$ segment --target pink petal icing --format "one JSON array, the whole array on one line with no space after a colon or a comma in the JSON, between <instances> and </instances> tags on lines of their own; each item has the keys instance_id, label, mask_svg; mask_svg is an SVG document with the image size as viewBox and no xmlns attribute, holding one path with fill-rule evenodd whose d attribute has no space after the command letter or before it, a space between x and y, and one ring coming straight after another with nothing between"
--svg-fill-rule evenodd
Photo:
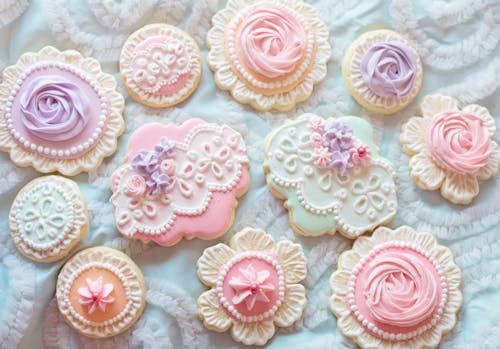
<instances>
[{"instance_id":1,"label":"pink petal icing","mask_svg":"<svg viewBox=\"0 0 500 349\"><path fill-rule=\"evenodd\" d=\"M110 296L111 292L113 291L114 287L111 283L103 284L103 278L101 275L97 280L93 281L88 277L86 280L87 287L78 288L78 292L82 298L80 300L80 304L88 306L88 313L90 314L94 313L99 308L102 312L106 312L106 304L112 303L115 301L114 297Z\"/></svg>"},{"instance_id":2,"label":"pink petal icing","mask_svg":"<svg viewBox=\"0 0 500 349\"><path fill-rule=\"evenodd\" d=\"M266 292L273 291L275 288L273 284L269 282L270 271L266 270L257 271L251 264L244 268L239 268L240 275L236 276L233 276L229 282L229 285L236 291L236 295L232 299L233 304L241 304L244 300L248 310L252 310L256 302L262 302L269 303L270 299L266 296Z\"/></svg>"},{"instance_id":3,"label":"pink petal icing","mask_svg":"<svg viewBox=\"0 0 500 349\"><path fill-rule=\"evenodd\" d=\"M302 59L306 43L306 33L301 23L294 15L280 7L272 5L266 5L265 9L261 7L256 9L247 16L241 24L238 36L240 53L246 65L255 72L263 75L269 78L274 78L292 72L298 62Z\"/></svg>"},{"instance_id":4,"label":"pink petal icing","mask_svg":"<svg viewBox=\"0 0 500 349\"><path fill-rule=\"evenodd\" d=\"M461 174L473 173L477 171L488 164L491 148L491 141L484 120L478 116L460 111L447 111L436 115L432 119L429 127L427 130L425 139L428 150L433 158L440 166Z\"/></svg>"}]
</instances>

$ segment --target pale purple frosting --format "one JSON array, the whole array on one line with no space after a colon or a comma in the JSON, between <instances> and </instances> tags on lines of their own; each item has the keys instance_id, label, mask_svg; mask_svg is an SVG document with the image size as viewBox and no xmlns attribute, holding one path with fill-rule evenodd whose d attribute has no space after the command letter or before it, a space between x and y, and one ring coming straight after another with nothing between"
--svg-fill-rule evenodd
<instances>
[{"instance_id":1,"label":"pale purple frosting","mask_svg":"<svg viewBox=\"0 0 500 349\"><path fill-rule=\"evenodd\" d=\"M411 91L415 83L417 68L416 56L408 46L401 42L395 41L377 43L368 50L363 57L361 63L361 71L364 82L375 94L381 97L402 97L408 95Z\"/></svg>"},{"instance_id":2,"label":"pale purple frosting","mask_svg":"<svg viewBox=\"0 0 500 349\"><path fill-rule=\"evenodd\" d=\"M48 75L34 78L24 89L20 100L21 114L21 121L30 134L45 140L55 142L66 141L72 139L77 136L82 132L89 120L90 110L90 103L88 97L82 92L78 86L55 75Z\"/></svg>"},{"instance_id":3,"label":"pale purple frosting","mask_svg":"<svg viewBox=\"0 0 500 349\"><path fill-rule=\"evenodd\" d=\"M147 186L151 194L155 195L161 192L165 192L169 188L173 181L173 178L166 173L162 172L161 165L163 161L170 159L174 156L174 149L175 143L171 141L166 137L162 137L160 143L155 146L153 151L141 150L132 160L131 166L141 174L144 178Z\"/></svg>"}]
</instances>

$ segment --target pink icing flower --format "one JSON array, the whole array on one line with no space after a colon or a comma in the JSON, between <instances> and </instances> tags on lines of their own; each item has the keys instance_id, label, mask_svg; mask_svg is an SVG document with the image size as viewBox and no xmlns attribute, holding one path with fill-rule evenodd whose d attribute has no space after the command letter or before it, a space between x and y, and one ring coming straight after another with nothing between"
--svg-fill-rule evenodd
<instances>
[{"instance_id":1,"label":"pink icing flower","mask_svg":"<svg viewBox=\"0 0 500 349\"><path fill-rule=\"evenodd\" d=\"M104 313L106 309L106 304L112 303L115 301L114 297L110 296L111 292L113 291L114 287L111 283L103 284L103 278L101 275L96 281L92 281L89 277L86 280L87 287L83 287L78 289L78 293L83 297L80 300L80 304L88 306L88 313L90 314L94 313L98 308Z\"/></svg>"},{"instance_id":2,"label":"pink icing flower","mask_svg":"<svg viewBox=\"0 0 500 349\"><path fill-rule=\"evenodd\" d=\"M312 131L318 133L319 133L323 132L324 128L324 124L322 119L320 118L312 118L308 123L308 128Z\"/></svg>"},{"instance_id":3,"label":"pink icing flower","mask_svg":"<svg viewBox=\"0 0 500 349\"><path fill-rule=\"evenodd\" d=\"M457 173L464 174L474 173L488 164L489 158L491 151L491 142L485 122L481 117L469 113L457 111L447 111L436 115L432 119L426 133L426 144L433 159L440 165Z\"/></svg>"},{"instance_id":4,"label":"pink icing flower","mask_svg":"<svg viewBox=\"0 0 500 349\"><path fill-rule=\"evenodd\" d=\"M250 69L257 73L269 78L275 78L284 75L293 71L296 65L302 58L306 42L306 33L302 25L294 15L280 7L269 5L265 7L256 9L245 18L240 27L239 38L239 48L243 59Z\"/></svg>"},{"instance_id":5,"label":"pink icing flower","mask_svg":"<svg viewBox=\"0 0 500 349\"><path fill-rule=\"evenodd\" d=\"M330 166L331 161L331 157L332 155L326 147L318 147L313 150L313 160L314 164L320 168L326 168Z\"/></svg>"},{"instance_id":6,"label":"pink icing flower","mask_svg":"<svg viewBox=\"0 0 500 349\"><path fill-rule=\"evenodd\" d=\"M174 160L170 159L166 159L168 160L163 160L160 165L160 171L170 176L172 176L175 174L175 170L176 168Z\"/></svg>"},{"instance_id":7,"label":"pink icing flower","mask_svg":"<svg viewBox=\"0 0 500 349\"><path fill-rule=\"evenodd\" d=\"M371 160L371 151L369 147L365 145L355 144L354 145L353 147L349 149L349 151L351 158L352 163L356 166L364 166L370 162Z\"/></svg>"},{"instance_id":8,"label":"pink icing flower","mask_svg":"<svg viewBox=\"0 0 500 349\"><path fill-rule=\"evenodd\" d=\"M126 194L130 195L131 196L140 196L144 194L146 190L146 183L144 177L140 175L134 175L130 177L129 177L126 183L125 188Z\"/></svg>"},{"instance_id":9,"label":"pink icing flower","mask_svg":"<svg viewBox=\"0 0 500 349\"><path fill-rule=\"evenodd\" d=\"M322 137L320 133L315 132L315 133L312 134L312 142L314 147L317 148L322 147L322 143L323 143Z\"/></svg>"},{"instance_id":10,"label":"pink icing flower","mask_svg":"<svg viewBox=\"0 0 500 349\"><path fill-rule=\"evenodd\" d=\"M256 271L250 263L246 269L240 268L240 276L231 278L229 284L236 292L236 294L231 301L235 304L239 304L245 301L248 310L252 310L256 302L261 301L266 303L270 301L266 294L266 292L274 291L274 285L267 281L271 273L267 270Z\"/></svg>"}]
</instances>

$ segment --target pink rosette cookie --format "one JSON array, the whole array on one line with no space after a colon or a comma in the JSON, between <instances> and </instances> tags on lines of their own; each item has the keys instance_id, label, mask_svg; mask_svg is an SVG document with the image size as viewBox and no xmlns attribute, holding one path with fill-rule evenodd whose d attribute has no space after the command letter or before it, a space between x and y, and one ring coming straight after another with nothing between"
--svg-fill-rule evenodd
<instances>
[{"instance_id":1,"label":"pink rosette cookie","mask_svg":"<svg viewBox=\"0 0 500 349\"><path fill-rule=\"evenodd\" d=\"M124 86L132 97L140 103L157 108L172 106L181 102L188 98L197 88L201 77L202 65L200 50L193 38L179 28L165 24L151 24L140 29L132 34L125 43L120 56L120 70Z\"/></svg>"},{"instance_id":2,"label":"pink rosette cookie","mask_svg":"<svg viewBox=\"0 0 500 349\"><path fill-rule=\"evenodd\" d=\"M355 341L363 348L383 349L394 348L430 349L438 346L442 335L451 331L456 322L457 313L462 303L462 294L460 290L461 273L453 258L452 252L447 248L438 244L431 233L418 233L409 227L405 226L394 230L383 227L376 230L371 237L360 237L354 242L353 249L340 255L337 271L333 273L330 279L332 294L330 305L337 318L337 326L342 333Z\"/></svg>"},{"instance_id":3,"label":"pink rosette cookie","mask_svg":"<svg viewBox=\"0 0 500 349\"><path fill-rule=\"evenodd\" d=\"M220 332L230 329L233 339L248 345L264 345L271 339L277 327L289 327L301 317L307 303L305 287L298 283L305 279L307 271L306 259L300 245L286 240L276 242L262 230L246 228L233 236L229 246L221 243L206 249L198 261L198 276L203 283L211 288L198 298L198 313L207 328Z\"/></svg>"},{"instance_id":4,"label":"pink rosette cookie","mask_svg":"<svg viewBox=\"0 0 500 349\"><path fill-rule=\"evenodd\" d=\"M410 156L410 174L420 188L427 190L435 190L440 188L442 196L456 204L469 204L479 193L478 180L486 180L498 173L500 164L500 149L497 143L492 140L496 128L494 120L486 108L474 104L466 106L460 110L458 106L458 101L450 97L439 95L429 95L424 98L420 106L422 117L413 117L406 123L402 127L400 139L404 151Z\"/></svg>"},{"instance_id":5,"label":"pink rosette cookie","mask_svg":"<svg viewBox=\"0 0 500 349\"><path fill-rule=\"evenodd\" d=\"M15 65L6 68L3 73L3 80L0 87L0 149L10 153L11 161L20 166L32 166L40 172L46 173L57 171L68 176L92 170L99 166L104 157L111 155L115 151L117 139L124 129L124 122L121 114L124 107L123 97L116 91L116 81L112 76L102 72L99 64L95 59L82 57L80 53L73 50L61 52L52 47L46 47L37 53L27 53L21 56Z\"/></svg>"},{"instance_id":6,"label":"pink rosette cookie","mask_svg":"<svg viewBox=\"0 0 500 349\"><path fill-rule=\"evenodd\" d=\"M404 108L413 101L421 89L423 78L422 64L417 52L408 41L396 32L388 30L375 30L363 34L352 43L344 57L342 69L345 83L354 99L364 107L373 112L381 114L392 114Z\"/></svg>"},{"instance_id":7,"label":"pink rosette cookie","mask_svg":"<svg viewBox=\"0 0 500 349\"><path fill-rule=\"evenodd\" d=\"M159 244L169 246L175 244L183 237L190 239L196 237L207 239L212 239L224 234L231 225L238 198L246 192L249 186L248 160L246 148L241 135L226 125L211 124L199 119L190 119L180 126L155 123L146 124L135 131L130 140L126 163L113 174L111 187L113 194L110 200L114 207L117 228L125 236L146 241L152 240Z\"/></svg>"},{"instance_id":8,"label":"pink rosette cookie","mask_svg":"<svg viewBox=\"0 0 500 349\"><path fill-rule=\"evenodd\" d=\"M146 288L145 281L139 267L126 255L120 251L105 247L97 247L83 250L76 254L64 265L59 274L57 280L56 296L58 308L64 319L70 326L83 335L94 338L102 338L114 336L125 331L133 325L141 315L145 307Z\"/></svg>"},{"instance_id":9,"label":"pink rosette cookie","mask_svg":"<svg viewBox=\"0 0 500 349\"><path fill-rule=\"evenodd\" d=\"M315 9L301 0L288 1L284 0L265 1L255 0L247 1L229 0L225 9L221 10L212 18L213 26L206 37L209 47L208 64L214 72L217 85L224 90L229 90L235 99L241 103L250 103L256 110L265 111L272 109L289 110L298 102L305 100L311 95L314 84L319 82L326 76L326 64L330 57L331 48L328 42L328 30L321 21Z\"/></svg>"}]
</instances>

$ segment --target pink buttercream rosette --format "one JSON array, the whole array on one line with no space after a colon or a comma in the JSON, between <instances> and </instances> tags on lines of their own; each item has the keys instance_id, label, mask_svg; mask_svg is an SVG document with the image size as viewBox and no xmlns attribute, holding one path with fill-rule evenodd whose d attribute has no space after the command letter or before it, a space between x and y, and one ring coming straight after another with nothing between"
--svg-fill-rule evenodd
<instances>
[{"instance_id":1,"label":"pink buttercream rosette","mask_svg":"<svg viewBox=\"0 0 500 349\"><path fill-rule=\"evenodd\" d=\"M437 347L443 334L448 333L456 324L456 315L462 303L462 294L460 290L461 274L453 259L452 252L446 247L439 245L433 235L425 232L419 233L406 225L395 230L383 227L376 230L371 237L361 237L356 240L352 249L343 253L339 258L338 269L330 278L331 293L330 306L337 318L337 326L342 333L352 339L363 348L409 348L416 349Z\"/></svg>"},{"instance_id":2,"label":"pink buttercream rosette","mask_svg":"<svg viewBox=\"0 0 500 349\"><path fill-rule=\"evenodd\" d=\"M474 104L468 105L460 110L458 106L458 101L451 97L439 95L429 95L424 98L420 106L422 117L412 117L402 128L400 139L404 151L411 156L410 161L410 174L420 188L427 190L435 190L440 188L442 196L456 204L469 204L479 193L478 180L487 180L498 172L500 164L500 149L497 143L492 140L496 128L494 120L486 108Z\"/></svg>"},{"instance_id":3,"label":"pink buttercream rosette","mask_svg":"<svg viewBox=\"0 0 500 349\"><path fill-rule=\"evenodd\" d=\"M286 240L276 242L262 230L246 228L233 236L229 246L221 243L206 249L197 263L199 279L211 288L198 298L198 313L207 328L221 333L231 328L231 334L234 339L247 345L264 345L275 333L277 327L289 327L301 317L306 305L306 292L304 286L298 283L305 279L307 271L306 260L301 246Z\"/></svg>"}]
</instances>

